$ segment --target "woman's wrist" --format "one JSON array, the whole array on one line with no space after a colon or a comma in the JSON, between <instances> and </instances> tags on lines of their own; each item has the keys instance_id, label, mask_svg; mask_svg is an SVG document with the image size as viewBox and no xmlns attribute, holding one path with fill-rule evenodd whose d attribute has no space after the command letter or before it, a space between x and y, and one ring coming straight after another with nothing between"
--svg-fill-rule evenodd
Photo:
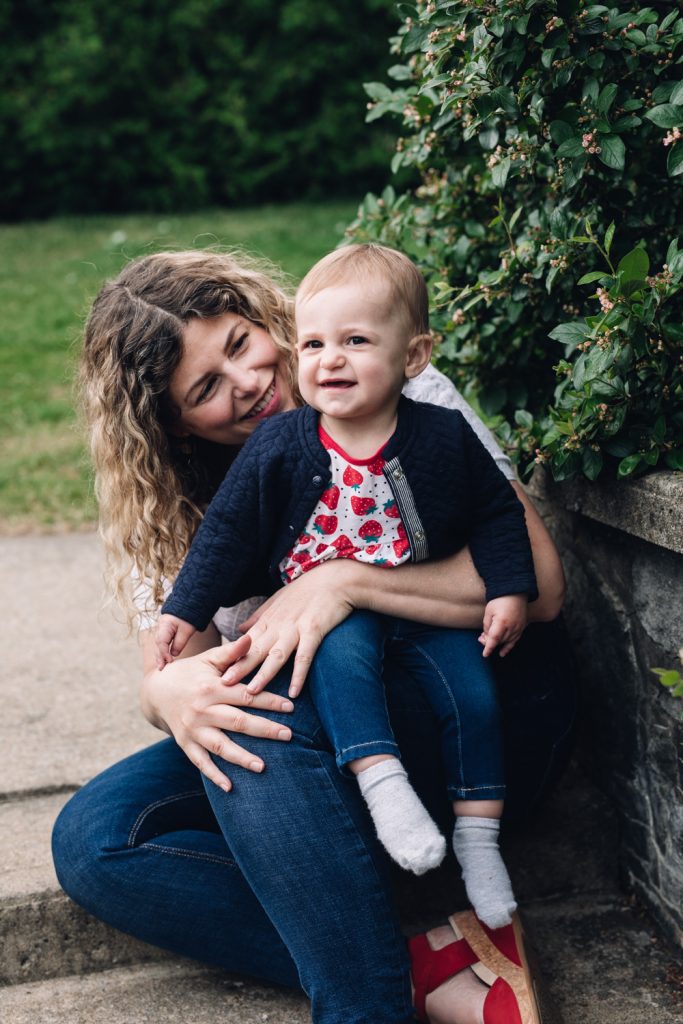
<instances>
[{"instance_id":1,"label":"woman's wrist","mask_svg":"<svg viewBox=\"0 0 683 1024\"><path fill-rule=\"evenodd\" d=\"M159 673L156 669L152 669L143 675L140 686L139 696L140 706L144 717L151 725L170 735L171 731L154 701L153 696L155 689L154 685L157 680Z\"/></svg>"}]
</instances>

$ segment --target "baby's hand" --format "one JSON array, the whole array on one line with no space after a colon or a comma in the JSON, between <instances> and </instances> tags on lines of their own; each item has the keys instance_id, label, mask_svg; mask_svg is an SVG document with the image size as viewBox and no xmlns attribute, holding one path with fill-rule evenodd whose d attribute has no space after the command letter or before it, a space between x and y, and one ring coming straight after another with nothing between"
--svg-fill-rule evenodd
<instances>
[{"instance_id":1,"label":"baby's hand","mask_svg":"<svg viewBox=\"0 0 683 1024\"><path fill-rule=\"evenodd\" d=\"M488 657L501 644L499 653L502 658L516 645L527 624L528 610L528 600L526 594L515 594L497 598L488 602L485 609L483 629L478 641L484 646L483 656Z\"/></svg>"},{"instance_id":2,"label":"baby's hand","mask_svg":"<svg viewBox=\"0 0 683 1024\"><path fill-rule=\"evenodd\" d=\"M161 614L156 630L157 660L157 668L161 670L176 657L181 654L189 640L196 630L192 625L181 619L169 614Z\"/></svg>"}]
</instances>

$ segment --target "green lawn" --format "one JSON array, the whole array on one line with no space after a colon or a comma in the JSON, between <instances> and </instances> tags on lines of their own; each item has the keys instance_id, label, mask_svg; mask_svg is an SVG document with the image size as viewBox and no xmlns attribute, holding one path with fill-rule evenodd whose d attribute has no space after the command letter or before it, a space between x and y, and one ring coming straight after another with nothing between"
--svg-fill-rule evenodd
<instances>
[{"instance_id":1,"label":"green lawn","mask_svg":"<svg viewBox=\"0 0 683 1024\"><path fill-rule=\"evenodd\" d=\"M0 529L5 532L78 528L95 521L95 510L87 462L74 411L73 381L81 330L91 301L104 278L114 276L126 261L146 252L191 247L238 246L270 258L298 279L320 255L335 246L355 212L354 204L340 201L323 204L297 204L236 211L214 210L179 216L131 215L57 219L42 223L0 226L0 473Z\"/></svg>"}]
</instances>

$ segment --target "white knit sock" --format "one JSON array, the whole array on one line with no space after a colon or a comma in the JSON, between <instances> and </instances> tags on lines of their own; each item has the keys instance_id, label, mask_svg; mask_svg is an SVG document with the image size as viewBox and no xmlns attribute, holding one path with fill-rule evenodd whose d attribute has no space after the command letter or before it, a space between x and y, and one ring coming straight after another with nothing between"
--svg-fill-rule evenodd
<instances>
[{"instance_id":1,"label":"white knit sock","mask_svg":"<svg viewBox=\"0 0 683 1024\"><path fill-rule=\"evenodd\" d=\"M393 859L402 867L420 875L439 864L445 855L446 842L409 782L407 774L399 759L391 758L378 763L358 774L357 779L362 794L369 808L379 839Z\"/></svg>"},{"instance_id":2,"label":"white knit sock","mask_svg":"<svg viewBox=\"0 0 683 1024\"><path fill-rule=\"evenodd\" d=\"M500 823L498 819L469 816L462 816L457 819L453 836L453 849L461 868L467 895L478 917L489 927L495 929L510 923L516 905L509 876L498 847Z\"/></svg>"}]
</instances>

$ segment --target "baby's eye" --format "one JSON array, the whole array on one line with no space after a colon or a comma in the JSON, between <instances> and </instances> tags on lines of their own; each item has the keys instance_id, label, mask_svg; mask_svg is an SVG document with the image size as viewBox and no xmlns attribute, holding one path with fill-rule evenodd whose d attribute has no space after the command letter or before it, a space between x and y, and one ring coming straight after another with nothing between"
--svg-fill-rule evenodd
<instances>
[{"instance_id":1,"label":"baby's eye","mask_svg":"<svg viewBox=\"0 0 683 1024\"><path fill-rule=\"evenodd\" d=\"M300 344L300 348L303 350L308 349L317 349L323 346L322 345L321 341L317 339L308 339Z\"/></svg>"},{"instance_id":2,"label":"baby's eye","mask_svg":"<svg viewBox=\"0 0 683 1024\"><path fill-rule=\"evenodd\" d=\"M368 339L363 336L355 335L348 338L348 343L353 346L356 346L364 344L368 342Z\"/></svg>"}]
</instances>

